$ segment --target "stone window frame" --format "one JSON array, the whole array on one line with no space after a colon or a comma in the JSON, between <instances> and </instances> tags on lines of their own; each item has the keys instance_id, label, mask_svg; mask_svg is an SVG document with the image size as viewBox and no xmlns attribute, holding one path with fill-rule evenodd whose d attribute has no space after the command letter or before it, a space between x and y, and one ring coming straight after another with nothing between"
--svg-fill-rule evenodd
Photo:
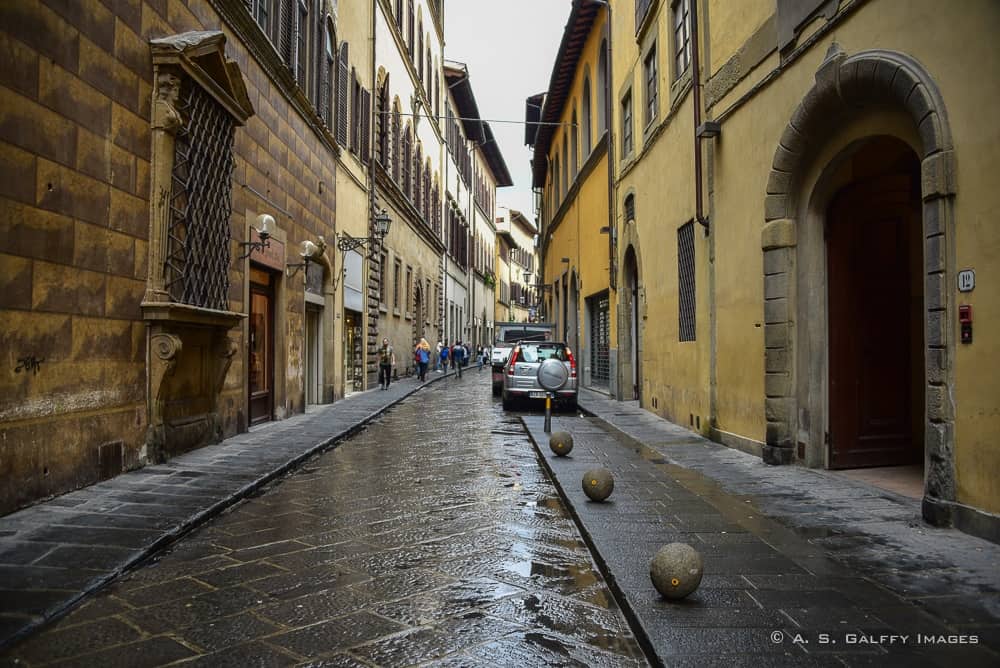
<instances>
[{"instance_id":1,"label":"stone window frame","mask_svg":"<svg viewBox=\"0 0 1000 668\"><path fill-rule=\"evenodd\" d=\"M949 252L955 233L955 151L943 98L931 75L911 56L895 51L877 49L862 51L850 57L834 42L816 73L814 83L793 112L776 149L766 187L761 245L763 255L765 354L765 441L761 457L768 464L787 464L793 460L798 428L798 405L795 319L799 303L795 282L800 201L805 195L798 179L837 126L830 119L856 117L868 108L900 111L912 121L920 142L923 251L925 270L925 487L922 508L924 518L933 525L946 525L972 512L957 503L954 452L954 372L955 342L949 325L954 321L954 297L948 288L956 270Z\"/></svg>"}]
</instances>

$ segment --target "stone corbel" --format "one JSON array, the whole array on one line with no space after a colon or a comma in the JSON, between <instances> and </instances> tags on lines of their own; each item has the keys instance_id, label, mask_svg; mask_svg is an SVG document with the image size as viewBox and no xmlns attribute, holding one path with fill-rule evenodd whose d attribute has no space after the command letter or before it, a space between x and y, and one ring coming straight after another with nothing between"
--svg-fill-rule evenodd
<instances>
[{"instance_id":1,"label":"stone corbel","mask_svg":"<svg viewBox=\"0 0 1000 668\"><path fill-rule=\"evenodd\" d=\"M213 389L215 398L219 396L224 388L225 380L234 358L239 348L237 344L227 336L222 336L215 341L213 353L213 361L214 365L213 374L213 378L214 384Z\"/></svg>"},{"instance_id":2,"label":"stone corbel","mask_svg":"<svg viewBox=\"0 0 1000 668\"><path fill-rule=\"evenodd\" d=\"M179 355L183 346L180 336L168 333L156 333L151 338L151 349L153 353L151 361L150 377L151 387L151 393L155 401L159 401L164 380L172 375L177 363Z\"/></svg>"}]
</instances>

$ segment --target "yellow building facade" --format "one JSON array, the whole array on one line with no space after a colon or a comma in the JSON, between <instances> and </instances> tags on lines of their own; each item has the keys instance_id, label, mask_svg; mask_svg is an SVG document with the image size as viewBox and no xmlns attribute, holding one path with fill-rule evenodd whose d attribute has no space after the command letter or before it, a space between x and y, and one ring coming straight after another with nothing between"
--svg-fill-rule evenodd
<instances>
[{"instance_id":1,"label":"yellow building facade","mask_svg":"<svg viewBox=\"0 0 1000 668\"><path fill-rule=\"evenodd\" d=\"M615 2L612 35L613 68L614 188L620 292L619 383L634 382L643 407L728 445L761 455L766 462L827 468L905 465L922 477L924 517L995 539L1000 536L999 450L990 440L1000 430L998 348L992 330L1000 312L1000 300L991 285L974 286L997 267L1000 236L990 219L1000 200L990 181L1000 161L1000 134L982 116L1000 102L1000 89L973 74L1000 71L1000 53L990 42L1000 24L1000 5L985 1L948 4L883 0L844 2L751 0L737 4L721 0Z\"/></svg>"},{"instance_id":2,"label":"yellow building facade","mask_svg":"<svg viewBox=\"0 0 1000 668\"><path fill-rule=\"evenodd\" d=\"M546 93L527 100L528 141L533 147L533 186L539 194L540 249L545 308L544 319L556 323L558 337L573 349L583 385L611 393L617 392L616 312L618 299L611 283L613 229L610 222L608 154L611 137L608 133L606 83L608 68L607 12L595 3L574 2Z\"/></svg>"}]
</instances>

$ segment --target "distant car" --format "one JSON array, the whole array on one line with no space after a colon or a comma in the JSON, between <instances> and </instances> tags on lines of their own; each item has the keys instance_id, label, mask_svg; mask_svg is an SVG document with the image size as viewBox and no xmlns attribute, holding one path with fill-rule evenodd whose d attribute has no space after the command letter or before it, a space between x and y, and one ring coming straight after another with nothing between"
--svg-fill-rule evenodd
<instances>
[{"instance_id":1,"label":"distant car","mask_svg":"<svg viewBox=\"0 0 1000 668\"><path fill-rule=\"evenodd\" d=\"M557 359L567 367L570 375L565 386L554 394L554 399L565 408L575 411L577 407L577 371L575 359L571 350L565 343L549 341L533 342L522 342L515 345L504 368L502 395L502 403L505 410L510 409L516 400L544 401L546 394L544 389L538 383L537 372L541 363L548 359Z\"/></svg>"},{"instance_id":2,"label":"distant car","mask_svg":"<svg viewBox=\"0 0 1000 668\"><path fill-rule=\"evenodd\" d=\"M500 396L503 387L504 369L515 344L509 343L497 342L492 349L490 362L492 375L492 390L494 396Z\"/></svg>"}]
</instances>

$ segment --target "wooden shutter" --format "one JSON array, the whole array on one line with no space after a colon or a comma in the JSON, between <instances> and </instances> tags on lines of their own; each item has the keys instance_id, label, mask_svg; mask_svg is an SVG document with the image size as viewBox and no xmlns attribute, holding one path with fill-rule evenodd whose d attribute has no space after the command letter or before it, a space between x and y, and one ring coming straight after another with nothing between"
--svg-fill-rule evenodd
<instances>
[{"instance_id":1,"label":"wooden shutter","mask_svg":"<svg viewBox=\"0 0 1000 668\"><path fill-rule=\"evenodd\" d=\"M295 0L281 0L280 4L279 13L280 26L279 33L279 52L285 64L289 69L293 68L294 62L294 33L295 15L294 6Z\"/></svg>"},{"instance_id":2,"label":"wooden shutter","mask_svg":"<svg viewBox=\"0 0 1000 668\"><path fill-rule=\"evenodd\" d=\"M369 162L371 146L370 136L371 130L371 92L363 88L361 90L361 111L362 121L361 156L362 162L366 164Z\"/></svg>"},{"instance_id":3,"label":"wooden shutter","mask_svg":"<svg viewBox=\"0 0 1000 668\"><path fill-rule=\"evenodd\" d=\"M348 84L349 72L348 58L349 52L349 46L345 41L341 46L338 66L337 89L337 118L336 139L341 145L346 146L348 142L348 108L349 102L348 98L349 90Z\"/></svg>"}]
</instances>

